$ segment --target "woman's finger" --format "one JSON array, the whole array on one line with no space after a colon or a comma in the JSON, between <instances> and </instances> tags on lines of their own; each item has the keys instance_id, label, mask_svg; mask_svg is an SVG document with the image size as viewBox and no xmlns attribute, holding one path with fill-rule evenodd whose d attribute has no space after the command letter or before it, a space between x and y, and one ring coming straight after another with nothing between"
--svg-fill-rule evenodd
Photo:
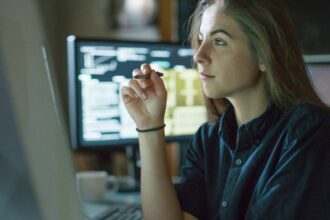
<instances>
[{"instance_id":1,"label":"woman's finger","mask_svg":"<svg viewBox=\"0 0 330 220\"><path fill-rule=\"evenodd\" d=\"M145 89L143 89L138 81L139 80L134 79L130 79L132 80L129 80L128 85L139 97L143 99L147 99L147 95L146 91L143 90Z\"/></svg>"},{"instance_id":2,"label":"woman's finger","mask_svg":"<svg viewBox=\"0 0 330 220\"><path fill-rule=\"evenodd\" d=\"M140 68L144 74L150 74L150 73L152 69L150 65L150 64L145 63L141 65Z\"/></svg>"},{"instance_id":3,"label":"woman's finger","mask_svg":"<svg viewBox=\"0 0 330 220\"><path fill-rule=\"evenodd\" d=\"M149 72L145 73L140 69L134 69L132 74L134 79L137 80L137 81L142 88L146 88L150 86L151 86L151 84L150 80L147 79L150 78L150 74Z\"/></svg>"},{"instance_id":4,"label":"woman's finger","mask_svg":"<svg viewBox=\"0 0 330 220\"><path fill-rule=\"evenodd\" d=\"M154 90L157 94L158 96L162 96L166 95L166 90L164 82L155 71L152 70L152 72L150 78L151 83L154 85Z\"/></svg>"},{"instance_id":5,"label":"woman's finger","mask_svg":"<svg viewBox=\"0 0 330 220\"><path fill-rule=\"evenodd\" d=\"M138 94L134 92L134 90L127 86L123 86L121 89L122 98L123 97L138 98L139 98L139 95Z\"/></svg>"}]
</instances>

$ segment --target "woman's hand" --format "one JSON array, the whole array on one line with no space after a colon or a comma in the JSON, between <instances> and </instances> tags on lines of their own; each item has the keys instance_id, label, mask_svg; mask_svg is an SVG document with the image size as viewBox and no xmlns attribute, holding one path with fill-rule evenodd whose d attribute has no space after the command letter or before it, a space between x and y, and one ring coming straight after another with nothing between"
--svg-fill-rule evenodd
<instances>
[{"instance_id":1,"label":"woman's hand","mask_svg":"<svg viewBox=\"0 0 330 220\"><path fill-rule=\"evenodd\" d=\"M160 126L164 124L164 115L166 106L167 94L164 84L163 80L158 76L154 70L152 70L149 64L142 64L140 69L135 69L133 72L133 76L143 74L147 76L147 77L137 79L133 78L129 80L128 86L122 87L121 92L121 96L124 104L130 115L136 124L137 128L142 129L147 129L156 127Z\"/></svg>"}]
</instances>

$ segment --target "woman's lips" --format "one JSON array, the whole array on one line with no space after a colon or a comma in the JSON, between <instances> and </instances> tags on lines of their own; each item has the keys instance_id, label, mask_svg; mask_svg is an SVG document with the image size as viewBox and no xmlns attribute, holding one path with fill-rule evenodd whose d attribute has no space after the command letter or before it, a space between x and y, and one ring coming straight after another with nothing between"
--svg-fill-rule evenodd
<instances>
[{"instance_id":1,"label":"woman's lips","mask_svg":"<svg viewBox=\"0 0 330 220\"><path fill-rule=\"evenodd\" d=\"M201 80L202 79L206 79L215 78L215 76L210 75L204 72L201 72L200 75Z\"/></svg>"}]
</instances>

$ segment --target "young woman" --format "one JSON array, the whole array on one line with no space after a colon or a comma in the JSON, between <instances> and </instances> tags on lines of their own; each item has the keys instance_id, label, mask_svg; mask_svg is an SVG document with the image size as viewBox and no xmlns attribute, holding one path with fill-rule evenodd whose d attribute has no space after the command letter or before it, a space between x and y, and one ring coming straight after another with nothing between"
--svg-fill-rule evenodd
<instances>
[{"instance_id":1,"label":"young woman","mask_svg":"<svg viewBox=\"0 0 330 220\"><path fill-rule=\"evenodd\" d=\"M301 52L286 11L280 0L212 0L199 2L193 17L191 36L191 42L196 51L194 58L200 73L201 84L205 95L205 102L211 121L202 125L191 141L182 170L183 182L173 186L166 164L164 133L164 114L166 106L166 91L163 82L148 64L143 64L140 69L134 70L133 75L145 75L145 78L131 79L128 86L122 88L122 97L126 107L137 126L142 161L141 182L142 203L145 219L169 220L182 219L226 219L231 220L254 219L266 220L305 219L330 219L330 122L329 109L318 97L312 87L307 76Z\"/></svg>"}]
</instances>

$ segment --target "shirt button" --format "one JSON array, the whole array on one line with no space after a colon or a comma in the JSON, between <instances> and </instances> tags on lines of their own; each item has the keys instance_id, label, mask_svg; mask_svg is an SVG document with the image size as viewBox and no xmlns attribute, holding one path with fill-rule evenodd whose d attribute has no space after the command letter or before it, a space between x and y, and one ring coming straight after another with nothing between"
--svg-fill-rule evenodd
<instances>
[{"instance_id":1,"label":"shirt button","mask_svg":"<svg viewBox=\"0 0 330 220\"><path fill-rule=\"evenodd\" d=\"M221 205L224 209L228 204L227 203L227 201L222 201Z\"/></svg>"},{"instance_id":2,"label":"shirt button","mask_svg":"<svg viewBox=\"0 0 330 220\"><path fill-rule=\"evenodd\" d=\"M236 159L235 163L237 164L235 165L239 165L238 166L242 164L242 160L240 159Z\"/></svg>"}]
</instances>

